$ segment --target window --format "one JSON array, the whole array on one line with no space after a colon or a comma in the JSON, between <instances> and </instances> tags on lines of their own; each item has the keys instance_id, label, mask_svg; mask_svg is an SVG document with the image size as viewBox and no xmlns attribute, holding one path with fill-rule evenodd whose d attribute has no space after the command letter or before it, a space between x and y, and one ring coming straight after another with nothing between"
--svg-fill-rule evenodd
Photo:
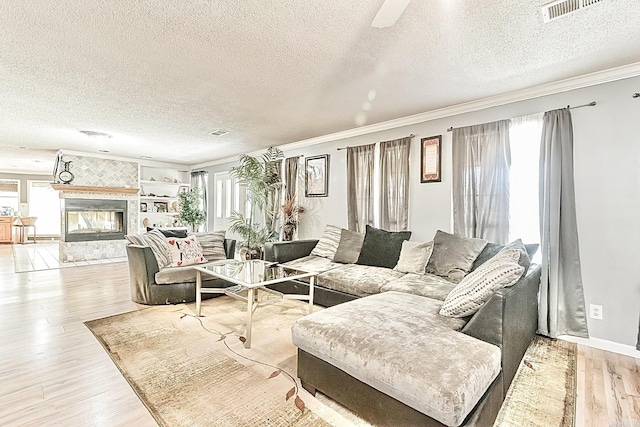
<instances>
[{"instance_id":1,"label":"window","mask_svg":"<svg viewBox=\"0 0 640 427\"><path fill-rule=\"evenodd\" d=\"M8 180L2 179L0 182L0 209L10 211L15 212L19 210L19 180Z\"/></svg>"},{"instance_id":2,"label":"window","mask_svg":"<svg viewBox=\"0 0 640 427\"><path fill-rule=\"evenodd\" d=\"M510 178L510 199L509 242L521 237L523 243L540 243L539 208L539 159L543 113L511 119L510 128L509 127L510 137L511 159ZM541 251L537 251L534 262L541 262Z\"/></svg>"},{"instance_id":3,"label":"window","mask_svg":"<svg viewBox=\"0 0 640 427\"><path fill-rule=\"evenodd\" d=\"M28 192L29 216L38 218L36 223L38 235L56 236L60 236L61 232L61 216L59 192L51 188L50 183L45 181L28 181Z\"/></svg>"}]
</instances>

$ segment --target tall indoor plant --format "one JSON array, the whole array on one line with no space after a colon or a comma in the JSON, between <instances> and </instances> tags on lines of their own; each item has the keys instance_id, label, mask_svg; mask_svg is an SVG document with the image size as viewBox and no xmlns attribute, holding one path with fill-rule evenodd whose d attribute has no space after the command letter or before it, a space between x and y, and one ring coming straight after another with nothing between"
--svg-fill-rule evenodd
<instances>
[{"instance_id":1,"label":"tall indoor plant","mask_svg":"<svg viewBox=\"0 0 640 427\"><path fill-rule=\"evenodd\" d=\"M304 206L299 205L294 198L287 198L282 206L283 219L282 232L282 241L292 241L296 230L298 228L300 221L299 215L305 211Z\"/></svg>"},{"instance_id":2,"label":"tall indoor plant","mask_svg":"<svg viewBox=\"0 0 640 427\"><path fill-rule=\"evenodd\" d=\"M240 244L243 248L245 258L261 258L264 243L276 240L277 236L270 224L278 209L277 204L269 203L281 189L282 183L278 172L277 163L283 159L283 154L278 148L270 147L259 159L245 154L239 157L238 166L231 168L230 172L240 185L246 188L246 197L250 207L248 217L234 210L230 218L230 231L240 234L243 239ZM262 213L262 223L256 220L257 213Z\"/></svg>"},{"instance_id":3,"label":"tall indoor plant","mask_svg":"<svg viewBox=\"0 0 640 427\"><path fill-rule=\"evenodd\" d=\"M179 219L182 223L191 225L191 231L195 232L197 227L204 222L205 215L202 209L200 209L200 203L202 199L199 188L191 188L189 191L183 192L178 195L180 206Z\"/></svg>"}]
</instances>

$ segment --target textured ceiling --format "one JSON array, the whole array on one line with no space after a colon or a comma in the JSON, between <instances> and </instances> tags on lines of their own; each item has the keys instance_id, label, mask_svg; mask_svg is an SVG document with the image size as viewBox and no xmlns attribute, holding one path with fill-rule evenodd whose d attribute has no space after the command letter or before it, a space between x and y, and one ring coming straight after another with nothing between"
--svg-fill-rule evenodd
<instances>
[{"instance_id":1,"label":"textured ceiling","mask_svg":"<svg viewBox=\"0 0 640 427\"><path fill-rule=\"evenodd\" d=\"M383 0L242 0L123 1L1 0L0 7L0 150L3 170L27 168L51 171L50 163L35 163L34 159L51 159L51 150L63 149L93 152L108 150L112 155L135 157L148 155L157 160L193 164L345 130L640 61L639 0L610 0L544 25L539 8L548 0L413 0L393 28L379 29L370 25ZM102 141L82 135L79 130L103 131L114 136ZM221 138L207 135L217 127L231 131Z\"/></svg>"}]
</instances>

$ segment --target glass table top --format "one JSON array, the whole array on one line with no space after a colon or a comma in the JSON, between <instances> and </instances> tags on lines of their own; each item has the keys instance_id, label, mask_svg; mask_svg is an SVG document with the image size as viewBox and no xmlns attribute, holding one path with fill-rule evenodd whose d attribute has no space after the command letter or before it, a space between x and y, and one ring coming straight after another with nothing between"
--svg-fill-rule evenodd
<instances>
[{"instance_id":1,"label":"glass table top","mask_svg":"<svg viewBox=\"0 0 640 427\"><path fill-rule=\"evenodd\" d=\"M234 261L196 266L196 268L209 273L215 276L229 281L247 286L263 286L270 283L275 283L283 281L303 278L317 275L317 273L300 270L280 265L274 262L268 262L260 260L252 260L248 261Z\"/></svg>"}]
</instances>

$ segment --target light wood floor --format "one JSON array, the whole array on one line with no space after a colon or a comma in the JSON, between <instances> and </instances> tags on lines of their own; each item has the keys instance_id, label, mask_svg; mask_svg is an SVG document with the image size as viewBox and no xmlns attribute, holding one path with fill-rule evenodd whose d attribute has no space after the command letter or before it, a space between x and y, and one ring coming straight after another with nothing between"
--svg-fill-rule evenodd
<instances>
[{"instance_id":1,"label":"light wood floor","mask_svg":"<svg viewBox=\"0 0 640 427\"><path fill-rule=\"evenodd\" d=\"M113 258L101 260L95 260L71 262L61 262L59 256L59 241L45 241L41 240L36 243L19 244L13 245L13 251L15 272L25 272L72 267L120 262L126 261L126 256L121 258Z\"/></svg>"},{"instance_id":2,"label":"light wood floor","mask_svg":"<svg viewBox=\"0 0 640 427\"><path fill-rule=\"evenodd\" d=\"M130 301L127 263L117 263L21 273L14 273L11 245L0 245L0 426L37 426L41 425L74 426L156 426L153 419L102 348L82 322L141 308ZM579 345L578 375L577 426L605 426L640 427L640 360Z\"/></svg>"}]
</instances>

